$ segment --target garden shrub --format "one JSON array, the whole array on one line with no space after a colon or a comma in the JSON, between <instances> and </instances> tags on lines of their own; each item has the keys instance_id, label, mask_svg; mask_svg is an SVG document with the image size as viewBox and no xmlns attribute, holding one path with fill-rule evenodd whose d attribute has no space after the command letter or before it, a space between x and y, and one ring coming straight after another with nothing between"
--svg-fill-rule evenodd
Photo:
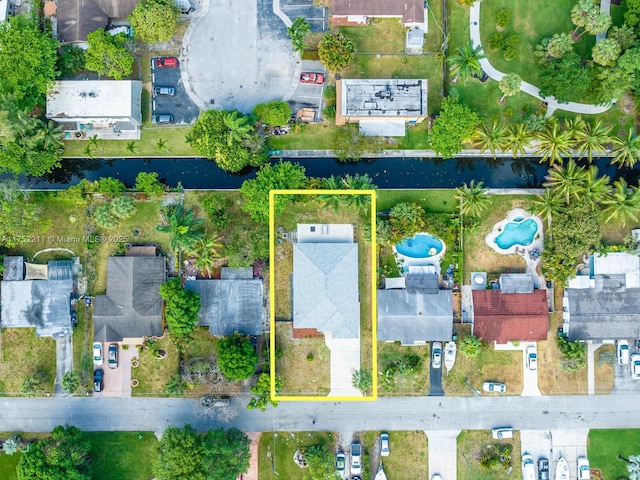
<instances>
[{"instance_id":1,"label":"garden shrub","mask_svg":"<svg viewBox=\"0 0 640 480\"><path fill-rule=\"evenodd\" d=\"M513 48L517 47L520 43L520 37L518 34L514 33L510 33L505 37L504 41L506 47L513 47Z\"/></svg>"},{"instance_id":2,"label":"garden shrub","mask_svg":"<svg viewBox=\"0 0 640 480\"><path fill-rule=\"evenodd\" d=\"M496 51L501 50L505 45L505 40L503 34L498 32L495 32L489 37L488 44L489 49Z\"/></svg>"},{"instance_id":3,"label":"garden shrub","mask_svg":"<svg viewBox=\"0 0 640 480\"><path fill-rule=\"evenodd\" d=\"M503 115L507 119L512 117L514 114L514 112L512 108L508 108L504 110Z\"/></svg>"},{"instance_id":4,"label":"garden shrub","mask_svg":"<svg viewBox=\"0 0 640 480\"><path fill-rule=\"evenodd\" d=\"M331 121L335 120L336 112L336 108L334 105L330 105L325 107L322 111L324 118Z\"/></svg>"},{"instance_id":5,"label":"garden shrub","mask_svg":"<svg viewBox=\"0 0 640 480\"><path fill-rule=\"evenodd\" d=\"M503 9L497 12L496 23L497 27L502 28L504 28L509 24L511 12L509 10Z\"/></svg>"},{"instance_id":6,"label":"garden shrub","mask_svg":"<svg viewBox=\"0 0 640 480\"><path fill-rule=\"evenodd\" d=\"M213 226L218 230L225 229L228 225L229 216L227 210L232 204L231 200L221 193L216 192L208 195L202 199L201 204Z\"/></svg>"},{"instance_id":7,"label":"garden shrub","mask_svg":"<svg viewBox=\"0 0 640 480\"><path fill-rule=\"evenodd\" d=\"M517 53L515 49L512 47L508 46L506 47L505 47L503 51L503 55L505 60L510 61L516 58L517 57Z\"/></svg>"}]
</instances>

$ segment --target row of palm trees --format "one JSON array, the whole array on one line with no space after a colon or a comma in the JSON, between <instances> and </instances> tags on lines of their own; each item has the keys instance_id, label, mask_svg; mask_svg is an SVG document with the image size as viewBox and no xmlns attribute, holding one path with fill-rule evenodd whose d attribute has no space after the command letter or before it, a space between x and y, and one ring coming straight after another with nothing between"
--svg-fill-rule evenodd
<instances>
[{"instance_id":1,"label":"row of palm trees","mask_svg":"<svg viewBox=\"0 0 640 480\"><path fill-rule=\"evenodd\" d=\"M530 148L535 155L540 155L542 161L554 165L562 162L565 157L573 157L586 158L590 163L593 157L610 153L612 157L611 163L620 167L633 168L640 158L640 136L630 129L624 138L612 134L612 126L606 125L599 119L592 123L584 120L579 116L561 122L554 118L546 119L539 129L533 130L523 123L505 126L496 121L477 127L471 140L474 146L480 148L481 154L488 150L495 158L496 152L511 152L514 158L525 155Z\"/></svg>"},{"instance_id":2,"label":"row of palm trees","mask_svg":"<svg viewBox=\"0 0 640 480\"><path fill-rule=\"evenodd\" d=\"M338 177L334 176L314 182L315 179L310 179L309 188L315 188L333 191L318 195L318 200L324 202L325 208L332 207L336 213L341 206L351 207L357 210L362 210L370 206L371 200L371 196L366 194L342 194L338 192L341 190L375 190L376 186L367 174L362 175L356 174L352 176L348 174L343 177Z\"/></svg>"}]
</instances>

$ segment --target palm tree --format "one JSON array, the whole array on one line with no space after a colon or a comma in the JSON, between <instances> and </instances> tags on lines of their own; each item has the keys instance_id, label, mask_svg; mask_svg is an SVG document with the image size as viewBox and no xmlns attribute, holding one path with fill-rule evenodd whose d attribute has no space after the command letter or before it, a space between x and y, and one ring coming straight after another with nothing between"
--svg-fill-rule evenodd
<instances>
[{"instance_id":1,"label":"palm tree","mask_svg":"<svg viewBox=\"0 0 640 480\"><path fill-rule=\"evenodd\" d=\"M606 127L600 119L599 119L593 124L586 122L583 131L576 131L575 137L576 141L576 146L581 158L587 157L588 161L591 162L594 154L602 153L606 151L606 146L611 140L610 131L611 133L611 127Z\"/></svg>"},{"instance_id":2,"label":"palm tree","mask_svg":"<svg viewBox=\"0 0 640 480\"><path fill-rule=\"evenodd\" d=\"M617 41L623 51L635 45L636 41L636 36L633 27L624 24L621 26L615 26L611 28L608 32L607 38L613 39Z\"/></svg>"},{"instance_id":3,"label":"palm tree","mask_svg":"<svg viewBox=\"0 0 640 480\"><path fill-rule=\"evenodd\" d=\"M567 53L571 52L573 49L573 45L574 41L571 34L565 33L560 34L556 33L549 41L547 45L547 52L549 56L556 59L560 59Z\"/></svg>"},{"instance_id":4,"label":"palm tree","mask_svg":"<svg viewBox=\"0 0 640 480\"><path fill-rule=\"evenodd\" d=\"M83 150L83 154L90 159L93 159L93 153L91 149L91 145L89 144L85 146L85 147Z\"/></svg>"},{"instance_id":5,"label":"palm tree","mask_svg":"<svg viewBox=\"0 0 640 480\"><path fill-rule=\"evenodd\" d=\"M480 64L480 60L486 58L481 45L474 47L471 39L464 45L458 46L457 53L447 58L447 62L450 66L450 71L453 76L455 82L460 78L465 85L474 74L480 75L482 71Z\"/></svg>"},{"instance_id":6,"label":"palm tree","mask_svg":"<svg viewBox=\"0 0 640 480\"><path fill-rule=\"evenodd\" d=\"M159 152L166 151L168 154L169 150L169 149L166 148L167 142L165 139L160 138L156 143L156 147Z\"/></svg>"},{"instance_id":7,"label":"palm tree","mask_svg":"<svg viewBox=\"0 0 640 480\"><path fill-rule=\"evenodd\" d=\"M595 63L604 66L613 66L620 55L621 51L621 45L614 39L607 38L596 43L592 50L592 56Z\"/></svg>"},{"instance_id":8,"label":"palm tree","mask_svg":"<svg viewBox=\"0 0 640 480\"><path fill-rule=\"evenodd\" d=\"M59 150L63 149L64 145L63 140L63 125L57 125L51 120L47 121L49 122L44 123L41 130L43 133L43 149L50 151L55 150Z\"/></svg>"},{"instance_id":9,"label":"palm tree","mask_svg":"<svg viewBox=\"0 0 640 480\"><path fill-rule=\"evenodd\" d=\"M473 144L480 148L481 154L488 149L495 159L496 150L502 151L504 149L507 129L496 121L492 121L491 125L483 124L477 127L472 137Z\"/></svg>"},{"instance_id":10,"label":"palm tree","mask_svg":"<svg viewBox=\"0 0 640 480\"><path fill-rule=\"evenodd\" d=\"M230 147L234 142L238 143L242 143L243 141L251 139L253 130L253 126L250 126L248 117L244 116L240 116L239 112L234 110L235 111L229 111L224 114L223 121L228 130L227 142Z\"/></svg>"},{"instance_id":11,"label":"palm tree","mask_svg":"<svg viewBox=\"0 0 640 480\"><path fill-rule=\"evenodd\" d=\"M570 138L574 143L576 141L580 133L585 131L586 127L586 123L579 114L577 117L566 119L564 122L564 131L569 134Z\"/></svg>"},{"instance_id":12,"label":"palm tree","mask_svg":"<svg viewBox=\"0 0 640 480\"><path fill-rule=\"evenodd\" d=\"M318 195L318 200L324 202L325 208L332 207L336 213L344 202L344 195L336 193L326 193ZM323 189L333 191L337 190L341 190L344 188L344 184L341 178L331 175L331 177L325 179Z\"/></svg>"},{"instance_id":13,"label":"palm tree","mask_svg":"<svg viewBox=\"0 0 640 480\"><path fill-rule=\"evenodd\" d=\"M550 229L552 215L558 211L563 204L563 200L559 197L550 189L545 189L543 194L536 195L536 198L532 202L531 208L532 212L540 216L546 217L548 232Z\"/></svg>"},{"instance_id":14,"label":"palm tree","mask_svg":"<svg viewBox=\"0 0 640 480\"><path fill-rule=\"evenodd\" d=\"M482 181L477 183L473 179L468 186L466 183L456 189L456 197L460 203L460 211L461 215L479 216L488 205L488 190L483 185Z\"/></svg>"},{"instance_id":15,"label":"palm tree","mask_svg":"<svg viewBox=\"0 0 640 480\"><path fill-rule=\"evenodd\" d=\"M93 136L89 138L89 144L90 146L94 146L99 149L101 153L104 153L104 150L98 142L98 138L97 135L93 135Z\"/></svg>"},{"instance_id":16,"label":"palm tree","mask_svg":"<svg viewBox=\"0 0 640 480\"><path fill-rule=\"evenodd\" d=\"M628 186L627 182L621 178L613 183L614 188L609 198L602 202L605 207L604 212L609 215L604 222L608 222L615 218L621 221L624 228L627 218L637 221L640 213L640 189Z\"/></svg>"},{"instance_id":17,"label":"palm tree","mask_svg":"<svg viewBox=\"0 0 640 480\"><path fill-rule=\"evenodd\" d=\"M585 32L595 36L601 34L605 33L611 25L612 21L611 16L602 11L597 7L588 17L586 22L584 26L585 30L578 36L578 40Z\"/></svg>"},{"instance_id":18,"label":"palm tree","mask_svg":"<svg viewBox=\"0 0 640 480\"><path fill-rule=\"evenodd\" d=\"M536 138L539 142L536 146L536 153L541 155L540 163L547 161L552 165L558 162L562 162L563 157L567 156L571 156L572 139L570 133L565 132L561 132L557 121L553 121L545 130L536 134Z\"/></svg>"},{"instance_id":19,"label":"palm tree","mask_svg":"<svg viewBox=\"0 0 640 480\"><path fill-rule=\"evenodd\" d=\"M565 168L561 165L554 165L549 171L546 177L546 181L543 185L551 190L553 195L564 199L565 203L569 204L572 198L579 201L584 191L586 174L584 167L579 167L573 159L569 159Z\"/></svg>"},{"instance_id":20,"label":"palm tree","mask_svg":"<svg viewBox=\"0 0 640 480\"><path fill-rule=\"evenodd\" d=\"M591 166L585 171L584 184L584 189L582 197L585 200L594 208L601 204L609 195L611 191L610 183L610 177L606 175L599 176L598 168L595 166Z\"/></svg>"},{"instance_id":21,"label":"palm tree","mask_svg":"<svg viewBox=\"0 0 640 480\"><path fill-rule=\"evenodd\" d=\"M518 93L522 84L522 80L520 76L515 73L509 73L502 78L499 82L499 87L503 95L499 100L501 104L503 102L506 96L512 96Z\"/></svg>"},{"instance_id":22,"label":"palm tree","mask_svg":"<svg viewBox=\"0 0 640 480\"><path fill-rule=\"evenodd\" d=\"M126 146L126 151L132 154L136 154L138 149L137 146L134 141L129 141Z\"/></svg>"},{"instance_id":23,"label":"palm tree","mask_svg":"<svg viewBox=\"0 0 640 480\"><path fill-rule=\"evenodd\" d=\"M175 251L180 250L188 250L192 249L196 242L203 238L203 233L197 229L205 220L195 218L195 212L192 210L185 210L182 205L176 205L165 208L165 213L167 225L160 225L156 227L157 231L171 234L170 248Z\"/></svg>"},{"instance_id":24,"label":"palm tree","mask_svg":"<svg viewBox=\"0 0 640 480\"><path fill-rule=\"evenodd\" d=\"M371 179L367 174L362 175L356 174L352 176L348 174L341 180L346 190L372 190L376 188ZM351 195L346 195L344 199L345 203L349 204L357 210L361 210L368 207L371 202L371 195L367 194L353 194Z\"/></svg>"},{"instance_id":25,"label":"palm tree","mask_svg":"<svg viewBox=\"0 0 640 480\"><path fill-rule=\"evenodd\" d=\"M573 38L579 39L578 32L579 28L585 28L589 18L597 10L599 10L599 6L596 5L594 0L581 0L571 9L571 19L576 28L571 34Z\"/></svg>"},{"instance_id":26,"label":"palm tree","mask_svg":"<svg viewBox=\"0 0 640 480\"><path fill-rule=\"evenodd\" d=\"M204 237L197 240L193 249L190 253L196 260L195 265L201 272L206 272L209 278L211 278L212 270L216 263L219 257L219 250L223 245L219 241L222 237L215 238L207 237L206 232Z\"/></svg>"},{"instance_id":27,"label":"palm tree","mask_svg":"<svg viewBox=\"0 0 640 480\"><path fill-rule=\"evenodd\" d=\"M612 152L614 156L611 161L611 165L616 164L620 168L622 167L633 168L637 162L640 156L640 136L636 136L632 130L630 129L626 138L622 139L616 136L611 139L614 146Z\"/></svg>"},{"instance_id":28,"label":"palm tree","mask_svg":"<svg viewBox=\"0 0 640 480\"><path fill-rule=\"evenodd\" d=\"M509 126L505 137L504 150L506 151L511 150L514 159L515 158L520 155L525 155L527 147L530 147L532 136L525 124L520 123L518 124Z\"/></svg>"}]
</instances>

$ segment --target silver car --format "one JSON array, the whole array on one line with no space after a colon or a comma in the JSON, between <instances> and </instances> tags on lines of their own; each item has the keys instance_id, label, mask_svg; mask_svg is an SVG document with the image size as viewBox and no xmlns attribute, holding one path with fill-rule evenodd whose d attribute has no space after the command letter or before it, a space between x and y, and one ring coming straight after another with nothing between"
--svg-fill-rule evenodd
<instances>
[{"instance_id":1,"label":"silver car","mask_svg":"<svg viewBox=\"0 0 640 480\"><path fill-rule=\"evenodd\" d=\"M167 87L157 86L159 87L154 87L153 93L157 96L157 95L164 96L174 96L176 91L175 88L171 87Z\"/></svg>"},{"instance_id":2,"label":"silver car","mask_svg":"<svg viewBox=\"0 0 640 480\"><path fill-rule=\"evenodd\" d=\"M432 367L435 368L441 368L442 362L442 346L441 342L433 342L432 347Z\"/></svg>"}]
</instances>

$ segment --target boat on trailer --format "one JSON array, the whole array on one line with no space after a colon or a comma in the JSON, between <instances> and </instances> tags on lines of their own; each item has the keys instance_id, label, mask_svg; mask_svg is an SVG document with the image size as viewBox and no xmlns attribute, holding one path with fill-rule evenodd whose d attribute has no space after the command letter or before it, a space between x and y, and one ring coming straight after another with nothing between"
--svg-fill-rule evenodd
<instances>
[{"instance_id":1,"label":"boat on trailer","mask_svg":"<svg viewBox=\"0 0 640 480\"><path fill-rule=\"evenodd\" d=\"M570 478L569 470L569 466L567 462L561 455L557 463L555 473L555 480L569 480Z\"/></svg>"},{"instance_id":2,"label":"boat on trailer","mask_svg":"<svg viewBox=\"0 0 640 480\"><path fill-rule=\"evenodd\" d=\"M381 462L378 469L374 480L387 480L386 474L384 472L382 462Z\"/></svg>"},{"instance_id":3,"label":"boat on trailer","mask_svg":"<svg viewBox=\"0 0 640 480\"><path fill-rule=\"evenodd\" d=\"M447 371L450 371L454 365L456 357L456 353L457 349L456 343L452 341L445 344L444 363Z\"/></svg>"}]
</instances>

